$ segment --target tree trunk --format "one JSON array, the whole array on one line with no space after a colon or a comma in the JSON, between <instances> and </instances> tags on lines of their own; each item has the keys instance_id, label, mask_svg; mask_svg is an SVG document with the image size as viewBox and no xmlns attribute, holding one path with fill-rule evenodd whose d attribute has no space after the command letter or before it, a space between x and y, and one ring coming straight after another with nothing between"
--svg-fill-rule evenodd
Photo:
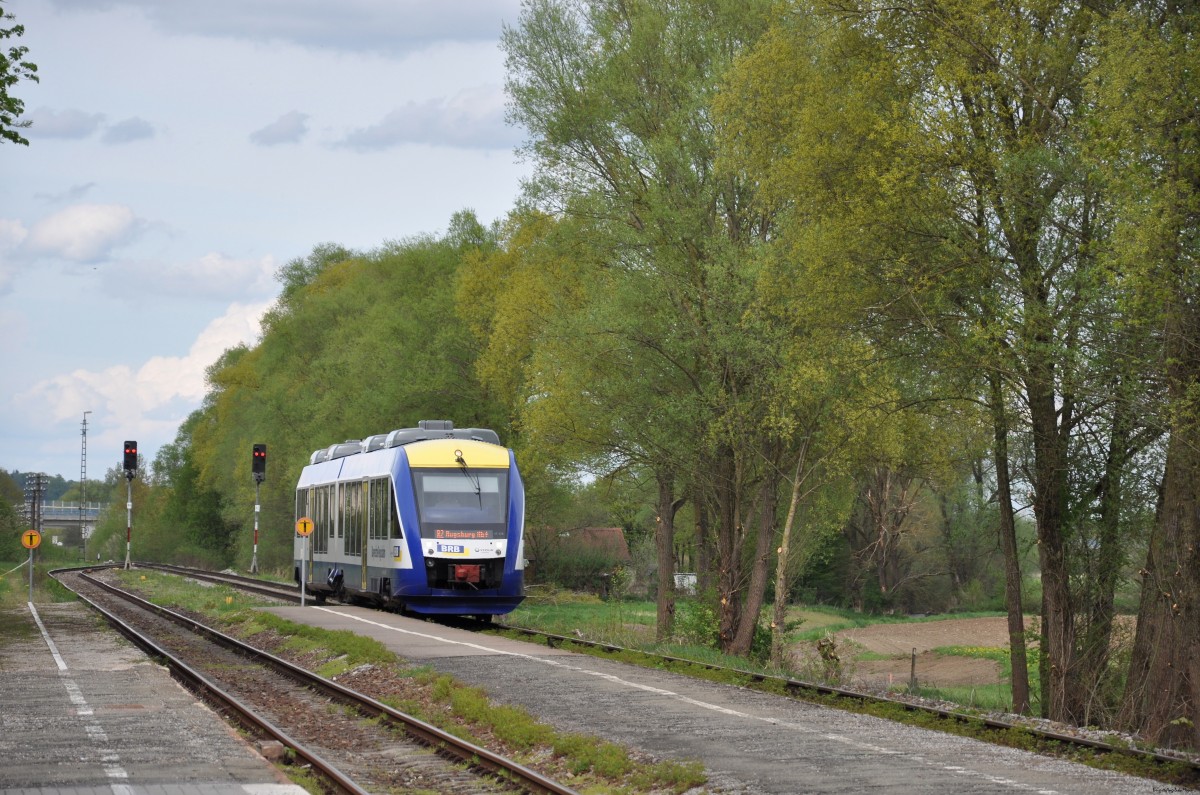
<instances>
[{"instance_id":1,"label":"tree trunk","mask_svg":"<svg viewBox=\"0 0 1200 795\"><path fill-rule=\"evenodd\" d=\"M1034 434L1034 511L1037 522L1039 555L1043 588L1041 654L1042 715L1048 719L1075 724L1081 717L1079 700L1073 688L1075 659L1074 617L1064 537L1066 484L1065 465L1058 439L1057 412L1051 390L1033 389L1029 397Z\"/></svg>"},{"instance_id":2,"label":"tree trunk","mask_svg":"<svg viewBox=\"0 0 1200 795\"><path fill-rule=\"evenodd\" d=\"M731 646L740 620L741 558L743 532L740 522L740 511L737 499L738 490L736 486L737 474L732 452L726 449L717 454L712 487L716 495L717 517L717 549L718 643L720 648L725 649Z\"/></svg>"},{"instance_id":3,"label":"tree trunk","mask_svg":"<svg viewBox=\"0 0 1200 795\"><path fill-rule=\"evenodd\" d=\"M1008 454L1008 426L1000 375L994 372L989 375L991 391L991 410L994 434L994 456L997 484L997 497L999 516L999 535L1005 563L1005 595L1009 641L1013 711L1019 714L1030 714L1030 694L1023 610L1020 566L1011 491Z\"/></svg>"},{"instance_id":4,"label":"tree trunk","mask_svg":"<svg viewBox=\"0 0 1200 795\"><path fill-rule=\"evenodd\" d=\"M1145 564L1137 630L1120 722L1158 745L1200 748L1200 513L1197 486L1200 481L1200 410L1195 402L1197 385L1200 381L1200 314L1193 305L1182 302L1170 308L1166 329L1169 395L1173 406L1161 505Z\"/></svg>"},{"instance_id":5,"label":"tree trunk","mask_svg":"<svg viewBox=\"0 0 1200 795\"><path fill-rule=\"evenodd\" d=\"M714 544L707 506L702 498L698 496L693 499L695 518L695 538L697 567L697 590L699 594L710 594L716 587L714 572Z\"/></svg>"},{"instance_id":6,"label":"tree trunk","mask_svg":"<svg viewBox=\"0 0 1200 795\"><path fill-rule=\"evenodd\" d=\"M780 476L776 456L768 456L769 463L760 492L758 522L754 556L740 621L732 643L726 652L736 655L745 655L750 651L761 614L770 567L770 557L774 540Z\"/></svg>"},{"instance_id":7,"label":"tree trunk","mask_svg":"<svg viewBox=\"0 0 1200 795\"><path fill-rule=\"evenodd\" d=\"M1103 473L1097 487L1099 506L1098 533L1093 563L1086 578L1086 621L1081 625L1082 638L1079 649L1079 665L1084 692L1095 695L1108 668L1115 612L1115 591L1126 556L1120 538L1120 513L1122 501L1122 480L1128 460L1132 428L1132 408L1127 395L1121 393L1121 386L1117 385L1109 443ZM1084 721L1088 726L1097 723L1091 717L1092 705L1090 700L1085 705Z\"/></svg>"},{"instance_id":8,"label":"tree trunk","mask_svg":"<svg viewBox=\"0 0 1200 795\"><path fill-rule=\"evenodd\" d=\"M781 533L781 539L777 554L775 581L775 594L771 627L771 663L776 666L783 666L786 661L785 644L787 629L786 613L790 588L790 580L788 574L788 566L790 558L791 537L800 496L802 481L801 475L807 455L809 441L806 437L798 453L792 480L792 486L787 515Z\"/></svg>"},{"instance_id":9,"label":"tree trunk","mask_svg":"<svg viewBox=\"0 0 1200 795\"><path fill-rule=\"evenodd\" d=\"M674 479L671 473L657 475L658 490L656 528L656 553L658 569L657 584L657 610L656 639L659 643L668 641L672 637L675 613L674 548L674 516L677 509L677 504L674 498Z\"/></svg>"}]
</instances>

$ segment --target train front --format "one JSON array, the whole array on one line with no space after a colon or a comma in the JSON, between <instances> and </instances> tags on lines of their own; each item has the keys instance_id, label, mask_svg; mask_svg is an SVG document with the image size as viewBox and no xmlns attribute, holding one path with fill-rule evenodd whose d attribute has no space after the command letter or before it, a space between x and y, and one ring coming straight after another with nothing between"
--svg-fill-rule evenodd
<instances>
[{"instance_id":1,"label":"train front","mask_svg":"<svg viewBox=\"0 0 1200 795\"><path fill-rule=\"evenodd\" d=\"M414 564L411 576L399 578L394 597L413 612L432 614L502 615L514 609L523 599L523 557L524 491L513 453L505 447L471 439L433 439L406 444L398 461L396 474L398 501L405 527L419 527L419 535L410 533L407 540ZM412 490L400 488L406 479ZM412 498L404 499L405 490Z\"/></svg>"}]
</instances>

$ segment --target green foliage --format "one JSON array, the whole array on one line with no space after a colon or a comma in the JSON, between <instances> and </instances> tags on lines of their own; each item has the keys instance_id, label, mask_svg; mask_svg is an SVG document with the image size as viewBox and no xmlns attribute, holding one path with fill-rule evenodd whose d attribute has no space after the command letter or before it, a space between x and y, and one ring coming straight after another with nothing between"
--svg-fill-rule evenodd
<instances>
[{"instance_id":1,"label":"green foliage","mask_svg":"<svg viewBox=\"0 0 1200 795\"><path fill-rule=\"evenodd\" d=\"M11 503L6 500L0 500L0 561L19 560L25 551L20 542L20 534L23 529L19 516Z\"/></svg>"},{"instance_id":2,"label":"green foliage","mask_svg":"<svg viewBox=\"0 0 1200 795\"><path fill-rule=\"evenodd\" d=\"M687 599L678 601L673 643L694 647L706 647L717 651L721 648L719 635L720 617L711 600L699 599ZM756 625L751 644L746 656L750 660L759 665L765 665L771 656L771 633L766 621L759 621Z\"/></svg>"},{"instance_id":3,"label":"green foliage","mask_svg":"<svg viewBox=\"0 0 1200 795\"><path fill-rule=\"evenodd\" d=\"M261 441L269 447L268 477L261 487L259 562L264 569L287 571L291 568L294 483L313 450L346 440L415 425L421 419L447 418L461 427L492 427L506 440L511 435L502 411L476 379L474 343L464 324L456 322L455 298L459 267L468 254L489 244L486 231L465 214L455 221L454 237L440 240L428 236L387 244L369 253L354 253L333 245L318 246L309 257L288 263L278 274L285 287L277 305L264 317L262 338L254 348L229 351L209 372L211 390L201 411L189 420L178 463L164 461L173 487L182 490L174 506L199 513L185 518L200 552L223 554L240 566L250 562L255 488L250 473L251 445Z\"/></svg>"},{"instance_id":4,"label":"green foliage","mask_svg":"<svg viewBox=\"0 0 1200 795\"><path fill-rule=\"evenodd\" d=\"M21 121L20 117L24 110L24 102L11 94L10 90L21 80L39 82L37 65L24 59L29 49L23 46L12 45L0 50L0 138L19 144L28 145L28 141L16 131L29 125L29 121ZM15 19L14 15L0 9L0 42L24 35L24 26L17 24L8 27L4 26Z\"/></svg>"},{"instance_id":5,"label":"green foliage","mask_svg":"<svg viewBox=\"0 0 1200 795\"><path fill-rule=\"evenodd\" d=\"M674 638L676 642L686 645L706 646L714 649L719 648L718 632L719 628L717 611L709 601L694 599L678 601Z\"/></svg>"},{"instance_id":6,"label":"green foliage","mask_svg":"<svg viewBox=\"0 0 1200 795\"><path fill-rule=\"evenodd\" d=\"M527 554L532 562L532 583L550 583L566 589L592 592L606 597L623 593L618 584L618 580L627 580L627 576L618 574L622 569L622 561L613 550L584 547L562 531L548 530L534 530L527 528L526 543Z\"/></svg>"}]
</instances>

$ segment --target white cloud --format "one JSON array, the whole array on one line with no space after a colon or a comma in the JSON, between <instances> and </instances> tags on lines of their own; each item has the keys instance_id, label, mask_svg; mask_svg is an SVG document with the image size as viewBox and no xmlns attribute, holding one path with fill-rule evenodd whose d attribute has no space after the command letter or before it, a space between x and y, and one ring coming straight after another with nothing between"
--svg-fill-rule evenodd
<instances>
[{"instance_id":1,"label":"white cloud","mask_svg":"<svg viewBox=\"0 0 1200 795\"><path fill-rule=\"evenodd\" d=\"M7 219L0 219L0 296L10 291L20 266L13 255L27 235L27 231L23 224L19 221Z\"/></svg>"},{"instance_id":2,"label":"white cloud","mask_svg":"<svg viewBox=\"0 0 1200 795\"><path fill-rule=\"evenodd\" d=\"M193 343L187 355L182 357L154 356L135 370L126 364L95 371L80 369L41 381L13 398L14 408L26 417L26 427L47 427L78 421L85 410L94 412L89 421L94 427L120 428L115 438L140 439L140 451L152 458L154 450L173 439L175 431L190 412L197 408L207 390L205 372L227 349L242 344L255 344L258 338L261 318L271 303L232 304L222 316L210 322Z\"/></svg>"},{"instance_id":3,"label":"white cloud","mask_svg":"<svg viewBox=\"0 0 1200 795\"><path fill-rule=\"evenodd\" d=\"M25 119L31 122L28 134L31 139L48 138L80 139L89 137L99 129L105 118L104 114L90 113L76 109L70 109L58 111L44 107L39 108L25 115Z\"/></svg>"},{"instance_id":4,"label":"white cloud","mask_svg":"<svg viewBox=\"0 0 1200 795\"><path fill-rule=\"evenodd\" d=\"M111 295L126 295L134 285L139 295L154 295L192 300L205 299L229 300L266 297L275 293L278 289L274 276L279 264L270 256L254 259L233 259L218 253L209 253L196 260L179 264L165 264L155 261L131 261L115 263L107 267L103 276L106 290Z\"/></svg>"},{"instance_id":5,"label":"white cloud","mask_svg":"<svg viewBox=\"0 0 1200 795\"><path fill-rule=\"evenodd\" d=\"M78 262L93 262L106 258L111 250L132 241L141 230L142 225L129 207L120 205L76 204L37 222L32 226L22 245L22 250L27 254L59 257Z\"/></svg>"},{"instance_id":6,"label":"white cloud","mask_svg":"<svg viewBox=\"0 0 1200 795\"><path fill-rule=\"evenodd\" d=\"M343 140L342 145L360 151L372 151L410 143L480 149L509 149L520 140L519 132L505 123L505 97L499 85L475 87L461 91L451 98L440 98L408 103L389 113L376 124L353 131Z\"/></svg>"},{"instance_id":7,"label":"white cloud","mask_svg":"<svg viewBox=\"0 0 1200 795\"><path fill-rule=\"evenodd\" d=\"M340 0L336 4L320 0L212 0L206 3L165 3L160 0L116 0L108 5L139 8L156 27L173 34L200 35L254 41L283 41L303 46L347 52L369 51L398 54L420 49L436 40L472 41L493 40L499 37L501 20L515 20L519 11L519 0L455 0L453 13L447 13L445 0ZM55 5L85 11L95 10L97 0L56 0Z\"/></svg>"},{"instance_id":8,"label":"white cloud","mask_svg":"<svg viewBox=\"0 0 1200 795\"><path fill-rule=\"evenodd\" d=\"M300 141L308 132L307 120L309 116L298 111L292 111L283 115L274 122L252 133L250 139L252 143L262 146L270 146L285 143L295 143Z\"/></svg>"},{"instance_id":9,"label":"white cloud","mask_svg":"<svg viewBox=\"0 0 1200 795\"><path fill-rule=\"evenodd\" d=\"M55 204L79 201L96 186L96 182L88 182L86 183L73 185L66 190L56 193L38 192L33 195L37 198Z\"/></svg>"},{"instance_id":10,"label":"white cloud","mask_svg":"<svg viewBox=\"0 0 1200 795\"><path fill-rule=\"evenodd\" d=\"M107 144L122 144L154 137L155 133L155 127L147 121L138 117L132 117L110 126L104 133L101 140Z\"/></svg>"}]
</instances>

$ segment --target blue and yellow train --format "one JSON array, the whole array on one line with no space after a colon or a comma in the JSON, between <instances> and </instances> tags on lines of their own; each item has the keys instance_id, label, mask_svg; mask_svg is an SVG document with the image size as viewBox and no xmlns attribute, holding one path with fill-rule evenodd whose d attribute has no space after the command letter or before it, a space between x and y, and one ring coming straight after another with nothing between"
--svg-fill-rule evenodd
<instances>
[{"instance_id":1,"label":"blue and yellow train","mask_svg":"<svg viewBox=\"0 0 1200 795\"><path fill-rule=\"evenodd\" d=\"M313 529L309 539L297 537L294 550L296 580L304 571L305 589L319 601L331 596L419 614L492 616L508 613L523 600L524 550L524 490L513 452L500 444L496 432L486 429L456 429L449 420L425 420L412 428L333 445L313 453L296 486L296 516L312 519Z\"/></svg>"}]
</instances>

